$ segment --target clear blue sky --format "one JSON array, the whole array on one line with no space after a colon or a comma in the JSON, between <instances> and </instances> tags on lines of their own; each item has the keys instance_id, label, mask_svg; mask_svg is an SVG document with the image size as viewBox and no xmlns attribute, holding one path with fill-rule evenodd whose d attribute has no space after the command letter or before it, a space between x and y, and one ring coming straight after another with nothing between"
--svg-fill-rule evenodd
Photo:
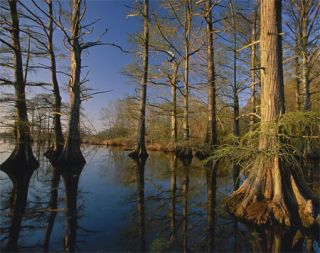
<instances>
[{"instance_id":1,"label":"clear blue sky","mask_svg":"<svg viewBox=\"0 0 320 253\"><path fill-rule=\"evenodd\" d=\"M108 90L114 90L109 93L97 95L89 101L84 102L83 106L98 129L102 126L99 121L99 115L100 109L116 99L132 93L134 88L129 85L127 79L121 74L121 70L132 61L132 56L122 52L117 48L110 46L99 46L90 49L83 60L84 65L88 65L90 83L90 87L101 91ZM142 24L141 18L137 17L127 17L129 10L125 5L131 5L135 1L106 0L91 0L87 2L87 16L85 22L89 22L101 17L101 20L95 26L94 38L107 29L109 30L103 39L106 42L113 42L120 45L125 48L129 48L128 41L128 35L140 29Z\"/></svg>"}]
</instances>

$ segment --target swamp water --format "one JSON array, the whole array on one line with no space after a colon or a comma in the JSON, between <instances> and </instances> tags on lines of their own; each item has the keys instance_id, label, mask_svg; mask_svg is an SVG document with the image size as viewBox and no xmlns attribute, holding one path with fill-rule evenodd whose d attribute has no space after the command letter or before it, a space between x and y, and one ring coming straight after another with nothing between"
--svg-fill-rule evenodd
<instances>
[{"instance_id":1,"label":"swamp water","mask_svg":"<svg viewBox=\"0 0 320 253\"><path fill-rule=\"evenodd\" d=\"M18 250L31 252L46 251L56 252L65 250L65 244L69 245L71 250L86 252L128 252L132 251L167 252L257 252L275 251L292 252L320 251L317 235L298 230L294 228L288 231L247 226L236 220L224 210L223 199L233 191L233 179L229 170L221 166L215 171L205 169L200 161L194 158L190 164L186 164L172 156L159 152L151 152L145 164L138 163L128 157L128 152L119 149L88 145L81 147L87 162L84 168L72 169L72 173L60 173L60 170L51 166L47 159L42 156L43 150L40 146L34 150L40 162L40 167L34 172L30 182L26 209L19 229ZM10 236L10 228L12 220L10 215L12 183L5 173L0 172L1 192L0 247L4 249ZM8 143L0 142L0 164L9 156L13 146ZM316 163L312 174L313 188L319 195L319 163Z\"/></svg>"}]
</instances>

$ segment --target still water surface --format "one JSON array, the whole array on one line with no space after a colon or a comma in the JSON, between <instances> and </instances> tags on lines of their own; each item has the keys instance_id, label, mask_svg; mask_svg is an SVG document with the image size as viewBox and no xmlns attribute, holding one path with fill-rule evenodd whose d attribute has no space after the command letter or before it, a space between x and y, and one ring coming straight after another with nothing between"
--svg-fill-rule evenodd
<instances>
[{"instance_id":1,"label":"still water surface","mask_svg":"<svg viewBox=\"0 0 320 253\"><path fill-rule=\"evenodd\" d=\"M67 230L73 235L68 240L74 240L75 250L85 252L145 251L158 252L206 251L225 252L260 252L272 250L276 241L281 242L282 251L300 252L312 247L314 251L320 252L318 241L315 234L306 234L296 229L289 231L271 231L265 228L257 228L244 225L225 212L222 201L233 189L233 181L227 168L220 166L217 172L205 169L200 161L194 158L191 164L186 164L172 156L159 152L151 152L145 164L137 163L128 157L128 152L119 149L94 146L82 146L87 163L84 168L80 168L71 176L57 174L58 169L52 167L48 161L42 156L43 150L35 147L41 165L34 173L30 181L27 206L20 230L18 245L19 251L64 251L64 238ZM12 184L7 175L0 171L1 193L1 249L5 246L8 237L11 220L10 215L10 200ZM9 155L13 147L8 143L0 142L0 162L2 163ZM319 182L319 173L313 177L315 191ZM77 206L76 218L72 220L73 209L73 203Z\"/></svg>"}]
</instances>

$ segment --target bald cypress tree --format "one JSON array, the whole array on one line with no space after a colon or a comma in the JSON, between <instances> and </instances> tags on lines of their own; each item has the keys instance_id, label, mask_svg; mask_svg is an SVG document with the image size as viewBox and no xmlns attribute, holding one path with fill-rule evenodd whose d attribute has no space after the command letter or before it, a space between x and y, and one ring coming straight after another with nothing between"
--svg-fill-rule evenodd
<instances>
[{"instance_id":1,"label":"bald cypress tree","mask_svg":"<svg viewBox=\"0 0 320 253\"><path fill-rule=\"evenodd\" d=\"M259 151L252 169L251 175L246 179L239 189L234 192L231 196L227 198L226 203L228 210L238 217L260 224L272 224L276 223L288 225L295 223L301 224L307 227L314 225L315 221L314 210L315 205L319 204L317 198L311 191L299 171L285 161L280 154L281 144L283 141L279 136L279 130L277 124L280 115L284 113L282 50L281 7L281 0L261 0L261 36L260 40L261 52L261 125L259 140Z\"/></svg>"}]
</instances>

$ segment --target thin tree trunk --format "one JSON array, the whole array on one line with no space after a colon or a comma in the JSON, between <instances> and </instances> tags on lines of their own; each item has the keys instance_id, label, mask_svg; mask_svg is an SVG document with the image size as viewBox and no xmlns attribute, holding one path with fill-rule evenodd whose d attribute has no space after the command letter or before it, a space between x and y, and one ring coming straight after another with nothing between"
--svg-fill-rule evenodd
<instances>
[{"instance_id":1,"label":"thin tree trunk","mask_svg":"<svg viewBox=\"0 0 320 253\"><path fill-rule=\"evenodd\" d=\"M299 51L299 40L298 36L296 36L295 41L295 99L296 111L300 111L300 64L299 60L300 56Z\"/></svg>"},{"instance_id":2,"label":"thin tree trunk","mask_svg":"<svg viewBox=\"0 0 320 253\"><path fill-rule=\"evenodd\" d=\"M172 64L173 72L171 78L170 76L171 92L172 101L171 120L171 140L174 147L175 147L178 139L177 134L177 109L176 94L177 86L176 88L177 80L178 68L178 64L173 60Z\"/></svg>"},{"instance_id":3,"label":"thin tree trunk","mask_svg":"<svg viewBox=\"0 0 320 253\"><path fill-rule=\"evenodd\" d=\"M301 55L302 61L301 59L302 75L301 73L302 81L301 79L303 90L303 101L304 111L311 111L311 105L310 84L310 71L309 62L308 41L308 35L309 13L309 6L308 8L309 3L306 1L302 1L301 4L301 9L302 7L301 13L302 17L301 26Z\"/></svg>"},{"instance_id":4,"label":"thin tree trunk","mask_svg":"<svg viewBox=\"0 0 320 253\"><path fill-rule=\"evenodd\" d=\"M184 120L183 124L184 134L184 141L189 141L190 130L189 127L189 80L190 48L191 24L192 24L192 4L189 0L185 0L184 5L185 18L184 25L184 29L185 49L184 70Z\"/></svg>"},{"instance_id":5,"label":"thin tree trunk","mask_svg":"<svg viewBox=\"0 0 320 253\"><path fill-rule=\"evenodd\" d=\"M140 112L138 130L137 139L137 143L134 151L129 154L130 157L135 158L143 158L148 156L148 154L145 145L145 124L146 108L147 86L148 71L149 55L149 0L144 0L144 9L143 13L144 17L144 41L143 64L143 74L141 82Z\"/></svg>"},{"instance_id":6,"label":"thin tree trunk","mask_svg":"<svg viewBox=\"0 0 320 253\"><path fill-rule=\"evenodd\" d=\"M56 60L53 45L53 11L52 0L47 1L48 6L49 22L47 29L48 37L48 49L50 57L51 67L51 78L53 87L53 91L55 99L54 112L54 133L55 133L53 145L52 156L58 156L63 149L64 141L64 137L62 132L61 119L61 98L59 86L57 78ZM47 153L50 157L49 153Z\"/></svg>"},{"instance_id":7,"label":"thin tree trunk","mask_svg":"<svg viewBox=\"0 0 320 253\"><path fill-rule=\"evenodd\" d=\"M215 75L214 52L213 42L213 38L212 15L212 4L211 0L207 0L205 6L206 31L207 43L207 65L208 87L208 116L207 131L206 138L205 142L211 145L215 145L217 141L216 128L216 98Z\"/></svg>"},{"instance_id":8,"label":"thin tree trunk","mask_svg":"<svg viewBox=\"0 0 320 253\"><path fill-rule=\"evenodd\" d=\"M235 13L234 4L232 0L230 3L232 13L233 31L234 48L233 49L234 53L233 58L233 107L233 134L235 138L239 138L240 134L239 115L239 101L238 94L237 73L237 32L235 20ZM235 164L233 164L233 172L234 188L235 190L239 188L239 177L240 169L239 165Z\"/></svg>"}]
</instances>

